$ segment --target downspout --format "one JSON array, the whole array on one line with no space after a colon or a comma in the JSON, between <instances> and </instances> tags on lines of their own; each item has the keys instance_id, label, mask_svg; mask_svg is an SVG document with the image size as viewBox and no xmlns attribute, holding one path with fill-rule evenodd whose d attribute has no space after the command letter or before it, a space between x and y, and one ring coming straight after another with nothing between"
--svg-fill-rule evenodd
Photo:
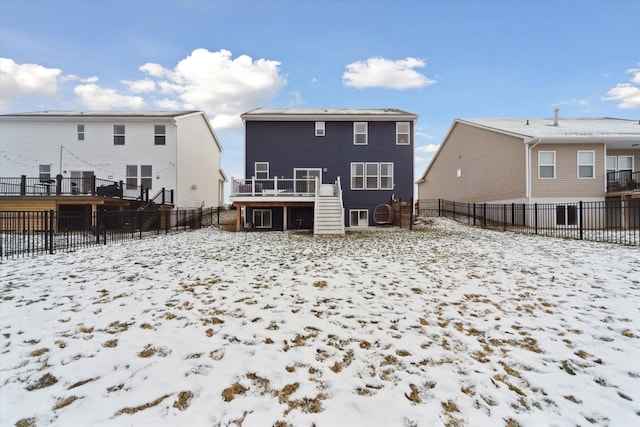
<instances>
[{"instance_id":1,"label":"downspout","mask_svg":"<svg viewBox=\"0 0 640 427\"><path fill-rule=\"evenodd\" d=\"M531 173L532 175L531 166L531 155L532 149L536 146L541 142L541 138L537 138L525 142L526 147L525 154L525 159L527 171L526 174L526 194L527 204L531 204L531 184L532 180Z\"/></svg>"}]
</instances>

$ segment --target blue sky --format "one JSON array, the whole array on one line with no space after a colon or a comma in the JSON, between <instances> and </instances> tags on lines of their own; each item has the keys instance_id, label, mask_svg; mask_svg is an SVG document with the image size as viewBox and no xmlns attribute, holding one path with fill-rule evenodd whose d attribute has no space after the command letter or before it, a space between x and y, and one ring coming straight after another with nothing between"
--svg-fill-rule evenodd
<instances>
[{"instance_id":1,"label":"blue sky","mask_svg":"<svg viewBox=\"0 0 640 427\"><path fill-rule=\"evenodd\" d=\"M116 110L202 109L209 115L223 146L222 166L229 177L243 177L243 135L239 114L257 107L398 108L420 115L416 143L416 178L422 173L455 118L520 117L553 117L553 108L560 107L560 117L601 117L640 118L640 0L578 1L208 1L128 0L60 1L0 0L0 109L2 113L47 110L107 109Z\"/></svg>"}]
</instances>

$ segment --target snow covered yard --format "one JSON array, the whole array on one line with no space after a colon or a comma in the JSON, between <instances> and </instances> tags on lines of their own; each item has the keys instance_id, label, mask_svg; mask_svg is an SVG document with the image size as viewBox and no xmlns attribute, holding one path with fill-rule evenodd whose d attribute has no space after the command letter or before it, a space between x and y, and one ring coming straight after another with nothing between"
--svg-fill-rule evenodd
<instances>
[{"instance_id":1,"label":"snow covered yard","mask_svg":"<svg viewBox=\"0 0 640 427\"><path fill-rule=\"evenodd\" d=\"M1 262L0 426L144 426L312 426L513 426L638 425L640 421L640 273L638 248L520 235L469 228L444 219L436 219L432 225L412 231L353 232L342 238L315 238L308 234L226 232L211 228L61 254Z\"/></svg>"}]
</instances>

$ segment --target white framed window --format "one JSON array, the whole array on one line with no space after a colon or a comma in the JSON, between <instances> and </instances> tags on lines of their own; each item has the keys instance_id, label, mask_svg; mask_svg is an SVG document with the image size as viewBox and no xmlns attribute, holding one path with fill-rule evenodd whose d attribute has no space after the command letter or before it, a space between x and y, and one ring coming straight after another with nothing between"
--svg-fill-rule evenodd
<instances>
[{"instance_id":1,"label":"white framed window","mask_svg":"<svg viewBox=\"0 0 640 427\"><path fill-rule=\"evenodd\" d=\"M410 122L396 122L396 145L410 145Z\"/></svg>"},{"instance_id":2,"label":"white framed window","mask_svg":"<svg viewBox=\"0 0 640 427\"><path fill-rule=\"evenodd\" d=\"M77 140L80 141L84 141L85 137L85 125L83 124L77 124Z\"/></svg>"},{"instance_id":3,"label":"white framed window","mask_svg":"<svg viewBox=\"0 0 640 427\"><path fill-rule=\"evenodd\" d=\"M272 228L272 219L271 210L267 209L253 209L253 224L255 228Z\"/></svg>"},{"instance_id":4,"label":"white framed window","mask_svg":"<svg viewBox=\"0 0 640 427\"><path fill-rule=\"evenodd\" d=\"M379 163L365 163L365 189L370 190L377 190L379 187Z\"/></svg>"},{"instance_id":5,"label":"white framed window","mask_svg":"<svg viewBox=\"0 0 640 427\"><path fill-rule=\"evenodd\" d=\"M556 205L556 225L561 226L578 226L578 207L575 205Z\"/></svg>"},{"instance_id":6,"label":"white framed window","mask_svg":"<svg viewBox=\"0 0 640 427\"><path fill-rule=\"evenodd\" d=\"M142 186L146 189L152 189L153 176L152 175L152 165L141 165L140 168L140 180L141 186Z\"/></svg>"},{"instance_id":7,"label":"white framed window","mask_svg":"<svg viewBox=\"0 0 640 427\"><path fill-rule=\"evenodd\" d=\"M317 136L321 137L325 136L325 122L317 122L319 121L315 122L315 136Z\"/></svg>"},{"instance_id":8,"label":"white framed window","mask_svg":"<svg viewBox=\"0 0 640 427\"><path fill-rule=\"evenodd\" d=\"M351 163L351 189L354 190L360 189L364 189L364 163Z\"/></svg>"},{"instance_id":9,"label":"white framed window","mask_svg":"<svg viewBox=\"0 0 640 427\"><path fill-rule=\"evenodd\" d=\"M154 145L166 145L166 126L164 125L154 125Z\"/></svg>"},{"instance_id":10,"label":"white framed window","mask_svg":"<svg viewBox=\"0 0 640 427\"><path fill-rule=\"evenodd\" d=\"M618 171L624 171L633 172L633 170L634 164L633 166L634 157L632 156L619 156L618 155L617 160Z\"/></svg>"},{"instance_id":11,"label":"white framed window","mask_svg":"<svg viewBox=\"0 0 640 427\"><path fill-rule=\"evenodd\" d=\"M256 179L269 179L269 163L267 162L256 162L254 166L255 170L255 175L254 175Z\"/></svg>"},{"instance_id":12,"label":"white framed window","mask_svg":"<svg viewBox=\"0 0 640 427\"><path fill-rule=\"evenodd\" d=\"M582 179L595 177L595 151L577 151L577 177Z\"/></svg>"},{"instance_id":13,"label":"white framed window","mask_svg":"<svg viewBox=\"0 0 640 427\"><path fill-rule=\"evenodd\" d=\"M394 178L393 163L380 163L380 190L394 190Z\"/></svg>"},{"instance_id":14,"label":"white framed window","mask_svg":"<svg viewBox=\"0 0 640 427\"><path fill-rule=\"evenodd\" d=\"M608 177L610 173L615 173L617 170L617 156L607 156L606 159L606 172Z\"/></svg>"},{"instance_id":15,"label":"white framed window","mask_svg":"<svg viewBox=\"0 0 640 427\"><path fill-rule=\"evenodd\" d=\"M355 162L351 164L351 177L350 181L352 190L392 190L394 187L394 164L391 162Z\"/></svg>"},{"instance_id":16,"label":"white framed window","mask_svg":"<svg viewBox=\"0 0 640 427\"><path fill-rule=\"evenodd\" d=\"M349 225L351 227L368 227L369 223L368 216L369 212L365 209L353 209L349 211L349 216L350 220Z\"/></svg>"},{"instance_id":17,"label":"white framed window","mask_svg":"<svg viewBox=\"0 0 640 427\"><path fill-rule=\"evenodd\" d=\"M353 127L354 131L354 145L368 145L368 122L355 122Z\"/></svg>"},{"instance_id":18,"label":"white framed window","mask_svg":"<svg viewBox=\"0 0 640 427\"><path fill-rule=\"evenodd\" d=\"M39 179L41 182L50 180L51 178L51 165L49 164L43 164L39 165Z\"/></svg>"},{"instance_id":19,"label":"white framed window","mask_svg":"<svg viewBox=\"0 0 640 427\"><path fill-rule=\"evenodd\" d=\"M125 145L125 125L114 125L114 145Z\"/></svg>"},{"instance_id":20,"label":"white framed window","mask_svg":"<svg viewBox=\"0 0 640 427\"><path fill-rule=\"evenodd\" d=\"M545 179L555 179L556 161L556 151L538 151L538 167L539 171L538 178Z\"/></svg>"},{"instance_id":21,"label":"white framed window","mask_svg":"<svg viewBox=\"0 0 640 427\"><path fill-rule=\"evenodd\" d=\"M134 190L137 188L138 170L138 166L136 165L126 165L126 189L129 190Z\"/></svg>"}]
</instances>

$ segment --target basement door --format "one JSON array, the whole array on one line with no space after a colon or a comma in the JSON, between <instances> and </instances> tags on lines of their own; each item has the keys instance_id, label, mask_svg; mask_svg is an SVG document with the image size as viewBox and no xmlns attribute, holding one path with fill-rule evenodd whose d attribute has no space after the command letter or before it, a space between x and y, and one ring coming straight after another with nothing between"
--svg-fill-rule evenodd
<instances>
[{"instance_id":1,"label":"basement door","mask_svg":"<svg viewBox=\"0 0 640 427\"><path fill-rule=\"evenodd\" d=\"M316 185L315 178L318 178L318 185L322 184L322 170L319 168L310 168L306 169L298 168L294 168L295 190L296 192L305 193L315 193L317 189L316 190Z\"/></svg>"}]
</instances>

